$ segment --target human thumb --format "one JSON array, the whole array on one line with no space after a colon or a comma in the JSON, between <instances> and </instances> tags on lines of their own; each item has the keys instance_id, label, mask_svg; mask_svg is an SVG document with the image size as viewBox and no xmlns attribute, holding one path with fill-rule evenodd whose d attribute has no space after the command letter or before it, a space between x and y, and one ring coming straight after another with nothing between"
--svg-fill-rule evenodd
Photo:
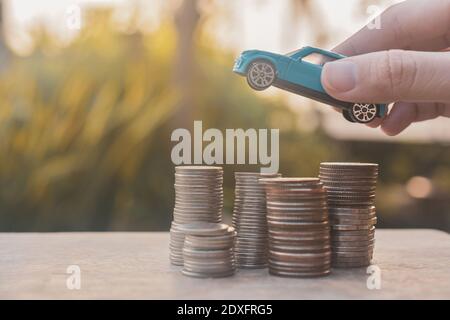
<instances>
[{"instance_id":1,"label":"human thumb","mask_svg":"<svg viewBox=\"0 0 450 320\"><path fill-rule=\"evenodd\" d=\"M338 100L353 102L387 103L395 101L450 101L450 83L449 79L450 69L450 53L444 52L424 52L397 50L390 50L371 53L350 57L327 63L324 65L321 78L322 84L326 92Z\"/></svg>"}]
</instances>

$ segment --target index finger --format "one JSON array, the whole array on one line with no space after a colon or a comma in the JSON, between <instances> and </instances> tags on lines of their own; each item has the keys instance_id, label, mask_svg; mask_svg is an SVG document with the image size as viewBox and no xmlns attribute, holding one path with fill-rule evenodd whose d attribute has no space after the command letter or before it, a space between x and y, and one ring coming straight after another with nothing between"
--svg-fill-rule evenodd
<instances>
[{"instance_id":1,"label":"index finger","mask_svg":"<svg viewBox=\"0 0 450 320\"><path fill-rule=\"evenodd\" d=\"M394 5L390 7L380 15L380 29L370 29L367 25L355 34L333 49L333 51L349 56L358 55L372 52L392 49L429 50L440 50L449 47L450 43L450 18L449 14L450 10L450 0L410 0Z\"/></svg>"}]
</instances>

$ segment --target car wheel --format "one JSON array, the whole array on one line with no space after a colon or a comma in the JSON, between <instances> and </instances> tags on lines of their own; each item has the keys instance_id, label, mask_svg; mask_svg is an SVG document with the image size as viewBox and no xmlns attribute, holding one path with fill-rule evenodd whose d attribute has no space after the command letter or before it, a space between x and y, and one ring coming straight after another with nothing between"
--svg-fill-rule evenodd
<instances>
[{"instance_id":1,"label":"car wheel","mask_svg":"<svg viewBox=\"0 0 450 320\"><path fill-rule=\"evenodd\" d=\"M356 122L352 117L349 110L344 110L346 109L342 110L342 114L345 119L350 122Z\"/></svg>"},{"instance_id":2,"label":"car wheel","mask_svg":"<svg viewBox=\"0 0 450 320\"><path fill-rule=\"evenodd\" d=\"M356 123L357 122L362 123L366 123L370 122L375 119L378 113L377 107L375 104L359 103L354 103L350 110L350 115Z\"/></svg>"},{"instance_id":3,"label":"car wheel","mask_svg":"<svg viewBox=\"0 0 450 320\"><path fill-rule=\"evenodd\" d=\"M247 71L247 81L250 87L256 90L262 90L266 89L271 86L274 82L276 77L276 71L274 66L269 62L262 60L258 60L251 63Z\"/></svg>"}]
</instances>

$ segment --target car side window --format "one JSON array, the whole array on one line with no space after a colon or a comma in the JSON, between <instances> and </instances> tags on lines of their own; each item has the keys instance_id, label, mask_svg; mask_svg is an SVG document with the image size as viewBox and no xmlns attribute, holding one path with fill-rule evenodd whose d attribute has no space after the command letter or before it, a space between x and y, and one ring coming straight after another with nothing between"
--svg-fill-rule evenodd
<instances>
[{"instance_id":1,"label":"car side window","mask_svg":"<svg viewBox=\"0 0 450 320\"><path fill-rule=\"evenodd\" d=\"M309 63L323 66L325 63L333 61L338 59L330 57L317 52L313 52L306 56L300 59L303 61L305 61Z\"/></svg>"}]
</instances>

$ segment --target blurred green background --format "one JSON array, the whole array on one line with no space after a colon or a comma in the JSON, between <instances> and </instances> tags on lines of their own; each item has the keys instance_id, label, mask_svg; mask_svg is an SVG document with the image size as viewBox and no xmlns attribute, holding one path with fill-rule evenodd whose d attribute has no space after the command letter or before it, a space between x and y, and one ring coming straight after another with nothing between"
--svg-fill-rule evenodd
<instances>
[{"instance_id":1,"label":"blurred green background","mask_svg":"<svg viewBox=\"0 0 450 320\"><path fill-rule=\"evenodd\" d=\"M152 10L151 6L141 7L139 2L128 2L131 14L119 24L115 18L118 9L106 0L101 6L82 6L82 28L67 41L61 41L44 23L37 23L27 30L32 46L25 54L12 48L4 27L0 56L0 231L49 231L168 230L172 218L174 169L169 155L174 144L170 140L171 132L178 127L192 130L193 120L203 120L203 128L280 128L280 172L285 176L316 176L320 161L367 161L379 163L381 172L377 197L379 227L430 227L450 231L450 139L395 139L374 137L354 139L332 133L350 127L357 131L359 125L349 124L327 107L305 100L299 100L276 90L261 94L250 90L244 80L230 71L240 48L222 42L214 23L221 23L223 30L234 25L233 13L239 12L241 2L180 0L164 2L155 9L157 19L152 28L140 28L145 10ZM290 44L292 50L305 44L328 47L334 34L320 19L331 10L312 1L286 0L284 5L289 19L277 16L275 11L271 20L253 18L256 24L283 24L283 34L278 35L284 41L306 24L310 26L308 34L295 35L300 41ZM230 216L233 202L233 171L255 169L250 166L227 166L225 170L225 215ZM370 1L357 1L350 14L364 20ZM2 26L6 25L10 3L2 1ZM269 6L276 1L252 1L254 8ZM240 43L239 32L232 36L233 43ZM330 120L335 129L326 130ZM380 5L387 5L387 1L374 1Z\"/></svg>"}]
</instances>

